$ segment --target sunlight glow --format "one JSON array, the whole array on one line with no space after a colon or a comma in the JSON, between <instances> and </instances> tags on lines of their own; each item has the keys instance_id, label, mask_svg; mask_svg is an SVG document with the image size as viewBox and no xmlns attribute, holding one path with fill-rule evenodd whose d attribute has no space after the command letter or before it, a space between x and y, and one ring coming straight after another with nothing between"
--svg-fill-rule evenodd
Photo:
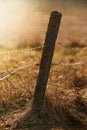
<instances>
[{"instance_id":1,"label":"sunlight glow","mask_svg":"<svg viewBox=\"0 0 87 130\"><path fill-rule=\"evenodd\" d=\"M18 37L19 32L23 31L22 28L23 25L26 19L28 13L29 13L31 12L27 11L28 9L26 3L25 1L24 3L24 0L0 0L0 44L8 44L8 43L10 40L11 38L11 42ZM29 2L28 5L29 7Z\"/></svg>"},{"instance_id":2,"label":"sunlight glow","mask_svg":"<svg viewBox=\"0 0 87 130\"><path fill-rule=\"evenodd\" d=\"M47 15L44 15L44 20L42 20L42 12L41 14L39 10L38 12L38 9L36 5L36 2L31 0L0 0L0 45L4 45L9 47L19 44L17 43L25 42L25 41L32 44L36 42L36 43L40 42L40 40L42 41L44 36L43 33L45 30L44 25L46 24L47 20Z\"/></svg>"}]
</instances>

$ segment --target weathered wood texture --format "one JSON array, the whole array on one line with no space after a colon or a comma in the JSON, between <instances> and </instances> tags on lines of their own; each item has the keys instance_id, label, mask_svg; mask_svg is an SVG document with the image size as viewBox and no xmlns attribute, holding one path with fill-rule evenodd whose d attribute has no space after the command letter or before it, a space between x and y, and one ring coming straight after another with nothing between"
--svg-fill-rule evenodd
<instances>
[{"instance_id":1,"label":"weathered wood texture","mask_svg":"<svg viewBox=\"0 0 87 130\"><path fill-rule=\"evenodd\" d=\"M59 29L61 18L62 15L60 15L62 14L56 11L53 11L51 14L50 20L49 22L48 29L46 35L45 44L44 42L44 47L41 60L40 64L40 68L38 77L37 84L35 90L33 102L32 108L32 112L34 112L38 114L41 112L43 106L45 93L46 89L47 81L48 81L49 73L51 65L53 55L55 46L55 41L56 43L57 36Z\"/></svg>"}]
</instances>

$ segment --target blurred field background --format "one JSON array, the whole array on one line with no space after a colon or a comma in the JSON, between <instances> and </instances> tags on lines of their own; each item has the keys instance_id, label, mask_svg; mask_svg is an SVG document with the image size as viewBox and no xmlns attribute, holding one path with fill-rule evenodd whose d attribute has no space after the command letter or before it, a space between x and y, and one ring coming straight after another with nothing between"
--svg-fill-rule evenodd
<instances>
[{"instance_id":1,"label":"blurred field background","mask_svg":"<svg viewBox=\"0 0 87 130\"><path fill-rule=\"evenodd\" d=\"M22 125L18 130L79 130L87 129L87 70L86 66L87 62L87 6L87 0L57 0L53 1L49 0L40 1L40 0L33 1L29 0L17 0L13 1L9 0L5 1L0 0L0 130L11 130L13 126L15 126L17 122L26 111L31 108L35 87L37 80L39 69L39 65L43 48L43 47L35 49L34 48L43 45L47 29L49 19L51 11L56 10L62 12L62 17L59 35L56 43L55 50L48 82L45 100L42 115L38 118L34 117L27 123ZM60 42L63 46L59 45Z\"/></svg>"},{"instance_id":2,"label":"blurred field background","mask_svg":"<svg viewBox=\"0 0 87 130\"><path fill-rule=\"evenodd\" d=\"M35 43L39 43L43 44L46 31L48 23L50 12L53 10L57 10L61 12L62 12L63 17L62 18L61 27L58 41L64 42L63 43L63 44L67 44L71 42L76 40L82 44L86 44L87 40L86 33L87 35L87 1L85 0L65 0L67 1L61 0L57 0L53 1L47 0L42 1L38 0L34 1L28 0L16 0L14 1L8 0L4 2L5 1L0 0L0 43L2 45L8 46L10 49L10 47L18 45L19 43L26 42L30 44Z\"/></svg>"}]
</instances>

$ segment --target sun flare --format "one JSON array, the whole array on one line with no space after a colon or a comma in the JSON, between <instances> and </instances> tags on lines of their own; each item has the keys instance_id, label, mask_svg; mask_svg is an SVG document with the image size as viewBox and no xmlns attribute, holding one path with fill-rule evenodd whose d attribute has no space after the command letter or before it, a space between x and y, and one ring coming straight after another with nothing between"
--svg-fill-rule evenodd
<instances>
[{"instance_id":1,"label":"sun flare","mask_svg":"<svg viewBox=\"0 0 87 130\"><path fill-rule=\"evenodd\" d=\"M25 2L21 0L22 1L17 0L13 1L9 0L5 1L7 0L2 1L4 0L0 0L0 44L5 44L9 43L7 42L10 41L9 39L11 39L11 42L15 39L17 39L13 37L17 37L19 33L19 31L22 31L22 24L26 21L24 21L26 18L27 13L26 2ZM12 40L11 38L12 36ZM29 3L28 4L29 6Z\"/></svg>"},{"instance_id":2,"label":"sun flare","mask_svg":"<svg viewBox=\"0 0 87 130\"><path fill-rule=\"evenodd\" d=\"M40 29L43 25L43 22L39 22L41 21L41 14L37 11L36 6L31 0L0 0L0 44L6 45L11 46L9 45L14 45L16 43L17 45L17 42L21 42L22 38L25 40L27 40L32 43L33 42L34 42L39 39L41 38L37 38L40 36L36 36L40 33L41 35L41 32L39 30L42 30ZM39 33L36 34L35 30L36 30L38 30L37 32Z\"/></svg>"}]
</instances>

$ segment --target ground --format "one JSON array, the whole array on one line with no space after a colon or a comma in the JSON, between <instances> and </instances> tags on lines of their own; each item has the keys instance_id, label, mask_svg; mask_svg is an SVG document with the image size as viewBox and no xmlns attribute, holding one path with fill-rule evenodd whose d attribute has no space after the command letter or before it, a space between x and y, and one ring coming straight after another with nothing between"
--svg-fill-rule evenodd
<instances>
[{"instance_id":1,"label":"ground","mask_svg":"<svg viewBox=\"0 0 87 130\"><path fill-rule=\"evenodd\" d=\"M30 129L34 130L38 129L44 129L53 130L57 129L62 130L69 129L73 129L73 125L75 130L77 130L81 128L81 127L85 129L87 122L87 105L86 107L87 101L87 76L86 61L85 59L87 54L85 50L79 46L78 45L78 50L77 48L71 49L71 47L66 48L62 48L62 46L58 45L56 45L56 47L53 59L47 87L44 104L42 113L39 117L33 116L26 121L27 122L22 123L21 127L18 127L18 129ZM4 62L3 69L3 73L1 73L1 77L9 72L12 72L12 70L17 70L17 68L22 68L15 72L10 75L6 78L0 81L1 82L0 86L1 90L0 95L0 119L1 119L0 123L1 129L5 130L6 129L12 129L22 117L24 115L31 110L32 103L35 87L37 80L39 68L39 61L41 56L42 50L43 49L36 50L28 52L24 52L21 54L18 52L14 54L8 54L8 55L9 60L7 62L4 55L3 58ZM26 68L26 65L30 65L28 66ZM60 50L60 52L57 51ZM24 68L22 67L25 66Z\"/></svg>"}]
</instances>

